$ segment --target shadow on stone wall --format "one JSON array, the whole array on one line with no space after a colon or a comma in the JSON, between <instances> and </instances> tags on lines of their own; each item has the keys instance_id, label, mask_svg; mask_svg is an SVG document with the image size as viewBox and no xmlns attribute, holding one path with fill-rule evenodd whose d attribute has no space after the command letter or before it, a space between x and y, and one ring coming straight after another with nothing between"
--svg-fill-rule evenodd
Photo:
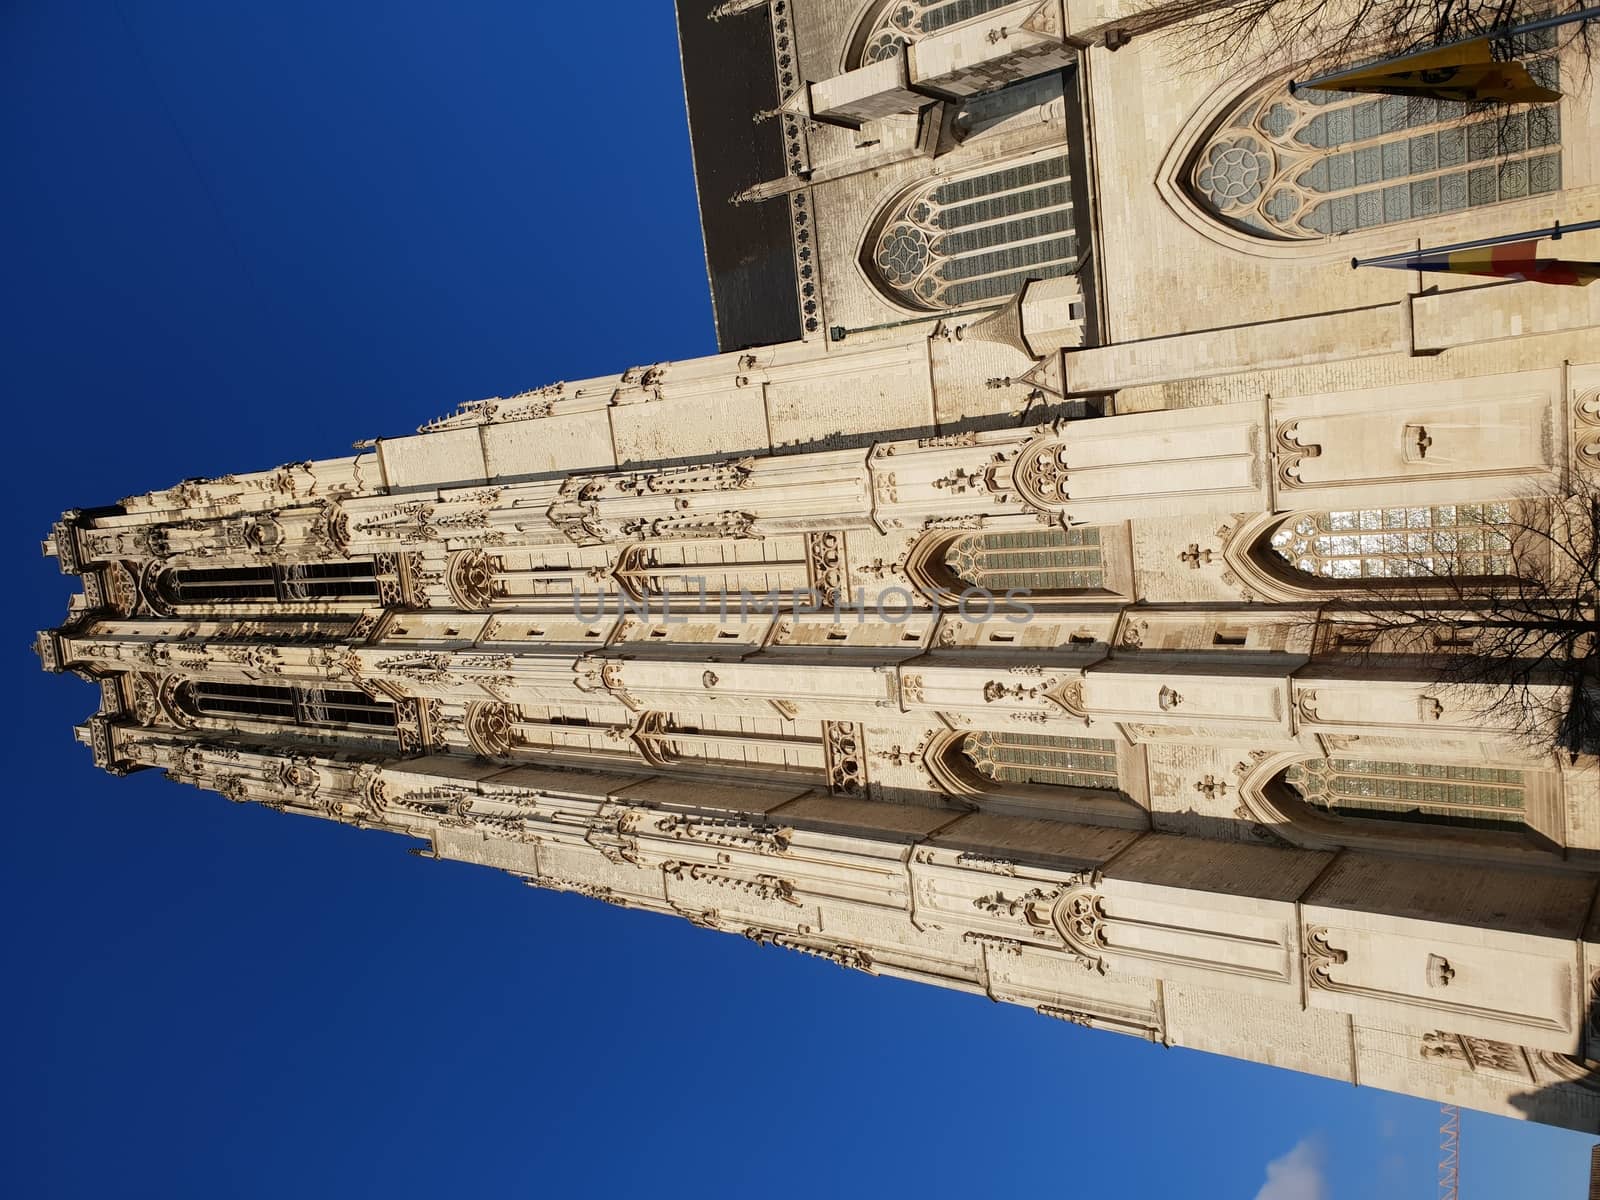
<instances>
[{"instance_id":1,"label":"shadow on stone wall","mask_svg":"<svg viewBox=\"0 0 1600 1200\"><path fill-rule=\"evenodd\" d=\"M1529 1051L1540 1074L1558 1076L1558 1081L1512 1096L1509 1102L1528 1119L1593 1134L1600 1133L1600 1061L1545 1051ZM1592 1042L1600 1031L1600 996L1595 996L1592 984L1589 989L1591 998L1584 1030L1586 1042Z\"/></svg>"}]
</instances>

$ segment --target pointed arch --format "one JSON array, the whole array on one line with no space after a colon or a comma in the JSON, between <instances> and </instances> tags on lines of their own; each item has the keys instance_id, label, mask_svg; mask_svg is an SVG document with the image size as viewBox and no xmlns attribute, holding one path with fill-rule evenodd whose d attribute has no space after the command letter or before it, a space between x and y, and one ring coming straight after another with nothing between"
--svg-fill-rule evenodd
<instances>
[{"instance_id":1,"label":"pointed arch","mask_svg":"<svg viewBox=\"0 0 1600 1200\"><path fill-rule=\"evenodd\" d=\"M1240 805L1237 816L1251 822L1261 834L1301 848L1318 850L1365 849L1453 860L1547 863L1552 852L1560 853L1559 833L1545 828L1560 807L1561 786L1557 772L1530 767L1363 759L1358 746L1326 757L1301 751L1259 752L1237 765Z\"/></svg>"},{"instance_id":2,"label":"pointed arch","mask_svg":"<svg viewBox=\"0 0 1600 1200\"><path fill-rule=\"evenodd\" d=\"M162 569L152 576L149 587L164 610L208 608L220 605L291 605L304 603L369 604L379 602L380 592L375 563L373 559L352 559L321 562L211 566L177 566Z\"/></svg>"},{"instance_id":3,"label":"pointed arch","mask_svg":"<svg viewBox=\"0 0 1600 1200\"><path fill-rule=\"evenodd\" d=\"M923 754L923 765L937 786L951 796L984 810L1126 828L1148 828L1148 816L1132 795L1138 748L1113 739L1006 730L946 731L931 738Z\"/></svg>"},{"instance_id":4,"label":"pointed arch","mask_svg":"<svg viewBox=\"0 0 1600 1200\"><path fill-rule=\"evenodd\" d=\"M233 730L243 723L273 726L292 725L308 728L366 733L393 730L396 724L395 704L352 688L293 685L266 685L206 679L179 682L162 693L163 704L180 724L196 727L217 727Z\"/></svg>"},{"instance_id":5,"label":"pointed arch","mask_svg":"<svg viewBox=\"0 0 1600 1200\"><path fill-rule=\"evenodd\" d=\"M1402 588L1412 595L1428 593L1435 586L1441 596L1454 595L1454 585L1443 580L1484 580L1515 575L1517 565L1542 551L1531 527L1544 518L1526 502L1506 499L1466 504L1396 506L1368 509L1308 510L1243 517L1219 530L1230 584L1240 587L1246 599L1290 602L1356 590Z\"/></svg>"},{"instance_id":6,"label":"pointed arch","mask_svg":"<svg viewBox=\"0 0 1600 1200\"><path fill-rule=\"evenodd\" d=\"M1100 600L1132 596L1131 553L1126 525L1063 527L1032 525L1012 529L932 531L919 539L906 556L904 572L913 586L927 595L960 594L976 587L999 597L1013 590L1038 600Z\"/></svg>"},{"instance_id":7,"label":"pointed arch","mask_svg":"<svg viewBox=\"0 0 1600 1200\"><path fill-rule=\"evenodd\" d=\"M1241 90L1226 84L1197 109L1170 148L1157 179L1158 189L1180 218L1210 238L1252 255L1278 257L1329 252L1336 237L1340 256L1352 253L1350 238L1382 233L1413 222L1436 221L1493 205L1539 205L1566 186L1561 105L1503 106L1488 112L1451 101L1301 90L1291 95L1286 74ZM1534 77L1553 84L1559 70L1555 54L1543 54L1529 62Z\"/></svg>"},{"instance_id":8,"label":"pointed arch","mask_svg":"<svg viewBox=\"0 0 1600 1200\"><path fill-rule=\"evenodd\" d=\"M1027 281L1069 275L1078 270L1079 246L1067 149L1063 146L922 182L892 199L869 226L860 253L861 264L870 281L893 303L911 311L937 311L967 307L1013 296Z\"/></svg>"}]
</instances>

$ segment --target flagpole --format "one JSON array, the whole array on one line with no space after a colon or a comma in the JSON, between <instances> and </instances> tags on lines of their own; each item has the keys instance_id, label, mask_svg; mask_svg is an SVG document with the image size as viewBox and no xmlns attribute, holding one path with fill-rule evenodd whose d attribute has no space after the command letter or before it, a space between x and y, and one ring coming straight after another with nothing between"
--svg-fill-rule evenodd
<instances>
[{"instance_id":1,"label":"flagpole","mask_svg":"<svg viewBox=\"0 0 1600 1200\"><path fill-rule=\"evenodd\" d=\"M1501 39L1581 21L1600 19L1600 6L1593 6L1568 14L1544 18L1435 45L1427 46L1354 66L1348 66L1305 80L1290 80L1289 91L1293 96L1302 88L1315 86L1337 78L1361 67L1372 67L1419 55L1490 38Z\"/></svg>"},{"instance_id":2,"label":"flagpole","mask_svg":"<svg viewBox=\"0 0 1600 1200\"><path fill-rule=\"evenodd\" d=\"M1477 249L1516 242L1548 238L1558 241L1565 233L1580 232L1600 228L1600 219L1565 225L1558 222L1548 228L1468 241L1444 246L1404 251L1366 258L1351 258L1352 269L1364 266L1382 265L1405 260L1419 255L1448 253L1461 250Z\"/></svg>"}]
</instances>

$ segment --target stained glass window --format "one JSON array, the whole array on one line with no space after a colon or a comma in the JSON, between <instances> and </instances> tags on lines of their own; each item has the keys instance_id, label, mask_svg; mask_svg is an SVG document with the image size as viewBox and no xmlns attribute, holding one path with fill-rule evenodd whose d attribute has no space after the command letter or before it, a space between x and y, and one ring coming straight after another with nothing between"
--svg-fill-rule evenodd
<instances>
[{"instance_id":1,"label":"stained glass window","mask_svg":"<svg viewBox=\"0 0 1600 1200\"><path fill-rule=\"evenodd\" d=\"M1118 786L1116 741L1106 739L1053 736L1006 731L974 733L961 742L961 752L984 777L999 785L1042 785L1116 790Z\"/></svg>"},{"instance_id":2,"label":"stained glass window","mask_svg":"<svg viewBox=\"0 0 1600 1200\"><path fill-rule=\"evenodd\" d=\"M1056 528L966 534L956 538L944 555L947 567L963 583L1001 595L1012 589L1025 590L1035 594L1103 589L1105 585L1100 530L1095 527L1069 530Z\"/></svg>"},{"instance_id":3,"label":"stained glass window","mask_svg":"<svg viewBox=\"0 0 1600 1200\"><path fill-rule=\"evenodd\" d=\"M165 584L175 603L268 603L279 601L339 600L343 599L378 600L378 587L371 560L242 567L182 568L170 572Z\"/></svg>"},{"instance_id":4,"label":"stained glass window","mask_svg":"<svg viewBox=\"0 0 1600 1200\"><path fill-rule=\"evenodd\" d=\"M395 722L393 705L354 690L333 688L265 686L208 681L191 683L184 691L185 703L196 715L226 720L236 717L317 727L345 727L391 728Z\"/></svg>"},{"instance_id":5,"label":"stained glass window","mask_svg":"<svg viewBox=\"0 0 1600 1200\"><path fill-rule=\"evenodd\" d=\"M1064 153L947 181L933 181L901 202L882 225L868 255L881 281L904 303L924 309L953 308L1012 296L1027 280L1069 275L1077 269L1078 255L1067 157Z\"/></svg>"},{"instance_id":6,"label":"stained glass window","mask_svg":"<svg viewBox=\"0 0 1600 1200\"><path fill-rule=\"evenodd\" d=\"M1513 574L1511 531L1512 504L1504 502L1481 504L1333 511L1305 514L1289 519L1271 535L1272 551L1301 572L1329 580L1420 578L1432 576L1478 577Z\"/></svg>"},{"instance_id":7,"label":"stained glass window","mask_svg":"<svg viewBox=\"0 0 1600 1200\"><path fill-rule=\"evenodd\" d=\"M871 24L861 42L861 47L853 66L862 66L902 54L905 47L925 36L1006 6L1016 0L891 0Z\"/></svg>"},{"instance_id":8,"label":"stained glass window","mask_svg":"<svg viewBox=\"0 0 1600 1200\"><path fill-rule=\"evenodd\" d=\"M1434 216L1560 190L1562 183L1559 106L1508 106L1489 112L1457 102L1308 90L1290 96L1286 82L1251 97L1216 131L1193 160L1187 177L1190 190L1209 211L1248 231L1275 238L1308 239ZM1529 71L1542 84L1556 87L1557 65L1553 54L1530 60Z\"/></svg>"},{"instance_id":9,"label":"stained glass window","mask_svg":"<svg viewBox=\"0 0 1600 1200\"><path fill-rule=\"evenodd\" d=\"M1289 768L1282 777L1306 803L1334 814L1439 824L1505 828L1521 827L1525 803L1524 775L1521 771L1489 767L1387 762L1335 758L1305 762Z\"/></svg>"}]
</instances>

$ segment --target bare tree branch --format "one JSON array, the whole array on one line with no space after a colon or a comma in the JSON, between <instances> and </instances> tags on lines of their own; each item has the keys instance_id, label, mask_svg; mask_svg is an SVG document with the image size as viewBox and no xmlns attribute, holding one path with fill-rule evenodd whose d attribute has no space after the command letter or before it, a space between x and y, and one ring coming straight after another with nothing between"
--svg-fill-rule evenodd
<instances>
[{"instance_id":1,"label":"bare tree branch","mask_svg":"<svg viewBox=\"0 0 1600 1200\"><path fill-rule=\"evenodd\" d=\"M1566 493L1534 495L1517 503L1505 528L1513 540L1509 575L1469 575L1458 569L1467 551L1440 539L1409 578L1373 580L1359 584L1327 608L1317 653L1325 660L1346 660L1370 668L1399 659L1412 661L1489 725L1539 750L1561 749L1573 755L1600 752L1600 620L1595 601L1600 585L1600 482L1579 473Z\"/></svg>"},{"instance_id":2,"label":"bare tree branch","mask_svg":"<svg viewBox=\"0 0 1600 1200\"><path fill-rule=\"evenodd\" d=\"M1591 0L1550 0L1544 3L1509 0L1158 0L1121 23L1129 33L1145 33L1172 26L1183 55L1205 70L1225 66L1242 72L1292 69L1305 73L1329 70L1495 32L1519 22L1580 11ZM1582 63L1584 84L1600 35L1592 22L1578 22L1529 37L1534 44L1502 48L1510 56L1533 48L1578 48L1571 61Z\"/></svg>"}]
</instances>

